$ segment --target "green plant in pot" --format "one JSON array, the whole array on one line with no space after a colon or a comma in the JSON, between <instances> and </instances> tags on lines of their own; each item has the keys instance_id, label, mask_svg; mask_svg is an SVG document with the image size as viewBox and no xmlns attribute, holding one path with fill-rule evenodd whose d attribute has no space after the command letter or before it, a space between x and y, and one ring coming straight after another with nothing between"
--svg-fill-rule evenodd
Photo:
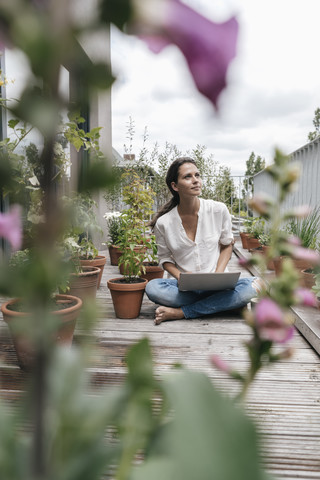
<instances>
[{"instance_id":1,"label":"green plant in pot","mask_svg":"<svg viewBox=\"0 0 320 480\"><path fill-rule=\"evenodd\" d=\"M249 235L247 238L247 249L250 250L255 248L259 248L261 246L259 238L264 232L265 226L265 222L263 218L259 217L255 217L247 225L246 230Z\"/></svg>"},{"instance_id":2,"label":"green plant in pot","mask_svg":"<svg viewBox=\"0 0 320 480\"><path fill-rule=\"evenodd\" d=\"M93 243L92 234L103 232L97 222L95 210L96 204L89 193L83 193L64 198L66 208L71 209L72 216L69 211L69 216L73 219L70 225L67 239L73 239L74 246L73 251L73 261L81 267L83 272L96 271L96 268L100 268L97 281L97 288L99 288L101 281L106 259L105 255L99 254L98 250ZM88 270L89 266L91 270ZM88 295L91 297L94 295Z\"/></svg>"},{"instance_id":3,"label":"green plant in pot","mask_svg":"<svg viewBox=\"0 0 320 480\"><path fill-rule=\"evenodd\" d=\"M106 242L109 252L111 265L118 266L118 261L121 254L119 247L120 240L124 227L123 223L123 219L120 212L107 212L104 216L107 224L108 232L108 241Z\"/></svg>"},{"instance_id":4,"label":"green plant in pot","mask_svg":"<svg viewBox=\"0 0 320 480\"><path fill-rule=\"evenodd\" d=\"M136 318L140 312L144 290L147 280L139 278L144 271L143 263L146 258L146 252L150 245L150 238L147 232L148 229L147 224L152 213L152 209L154 193L150 187L143 182L135 171L125 171L124 176L130 176L131 184L123 189L123 199L128 208L121 213L123 227L118 244L121 254L119 261L119 266L123 268L123 277L112 279L108 281L108 288L110 289L114 305L116 316L120 318ZM135 290L137 290L137 302L135 306L129 304L129 300L133 299ZM125 299L122 298L126 295Z\"/></svg>"},{"instance_id":5,"label":"green plant in pot","mask_svg":"<svg viewBox=\"0 0 320 480\"><path fill-rule=\"evenodd\" d=\"M296 218L291 220L287 225L286 229L289 234L299 239L302 247L314 250L319 250L320 228L320 207L315 207L305 218L301 219ZM310 285L314 281L303 272L309 273L312 268L312 264L306 260L294 260L294 264L301 278L301 283L311 289Z\"/></svg>"},{"instance_id":6,"label":"green plant in pot","mask_svg":"<svg viewBox=\"0 0 320 480\"><path fill-rule=\"evenodd\" d=\"M274 270L274 264L273 259L271 255L270 245L271 243L271 235L269 232L265 232L259 235L259 241L261 246L262 252L265 256L267 261L267 269L272 270Z\"/></svg>"},{"instance_id":7,"label":"green plant in pot","mask_svg":"<svg viewBox=\"0 0 320 480\"><path fill-rule=\"evenodd\" d=\"M0 277L0 286L2 291L12 298L1 305L4 320L7 324L10 332L20 368L27 371L33 369L38 342L45 342L48 349L53 342L71 346L76 323L82 304L82 299L69 294L57 294L58 285L64 285L68 274L67 267L56 252L52 251L51 257L42 256L40 251L32 248L18 251L12 255L8 264L2 267ZM40 309L34 309L34 305L39 298L43 298L43 303L46 304L47 313ZM38 327L41 322L41 329Z\"/></svg>"},{"instance_id":8,"label":"green plant in pot","mask_svg":"<svg viewBox=\"0 0 320 480\"><path fill-rule=\"evenodd\" d=\"M141 278L145 278L149 281L155 278L162 278L164 273L163 267L159 266L157 251L158 251L155 235L150 234L149 238L147 254L145 259L143 263L143 273L141 274Z\"/></svg>"},{"instance_id":9,"label":"green plant in pot","mask_svg":"<svg viewBox=\"0 0 320 480\"><path fill-rule=\"evenodd\" d=\"M299 238L301 242L301 246L311 249L318 249L319 245L320 233L320 206L315 208L310 212L308 216L302 219L293 219L288 223L287 228L288 233L295 236Z\"/></svg>"}]
</instances>

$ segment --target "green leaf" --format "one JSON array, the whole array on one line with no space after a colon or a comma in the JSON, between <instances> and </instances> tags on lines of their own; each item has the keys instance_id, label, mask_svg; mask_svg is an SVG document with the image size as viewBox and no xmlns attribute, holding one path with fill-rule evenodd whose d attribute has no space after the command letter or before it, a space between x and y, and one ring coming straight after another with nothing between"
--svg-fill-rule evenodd
<instances>
[{"instance_id":1,"label":"green leaf","mask_svg":"<svg viewBox=\"0 0 320 480\"><path fill-rule=\"evenodd\" d=\"M8 121L8 126L13 129L18 125L20 120L16 119L12 119Z\"/></svg>"}]
</instances>

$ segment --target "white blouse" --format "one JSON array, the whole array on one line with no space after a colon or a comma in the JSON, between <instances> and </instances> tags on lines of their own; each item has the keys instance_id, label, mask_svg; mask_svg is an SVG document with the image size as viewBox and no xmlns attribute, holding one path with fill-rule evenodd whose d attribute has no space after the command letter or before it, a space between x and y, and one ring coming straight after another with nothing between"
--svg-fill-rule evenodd
<instances>
[{"instance_id":1,"label":"white blouse","mask_svg":"<svg viewBox=\"0 0 320 480\"><path fill-rule=\"evenodd\" d=\"M198 214L198 221L195 241L192 241L187 235L183 226L180 216L176 207L158 219L154 228L158 249L159 263L170 262L176 265L179 270L183 272L189 271L194 272L214 272L216 268L217 263L220 253L220 244L225 245L229 245L233 240L231 217L225 204L216 201L200 199L200 208Z\"/></svg>"}]
</instances>

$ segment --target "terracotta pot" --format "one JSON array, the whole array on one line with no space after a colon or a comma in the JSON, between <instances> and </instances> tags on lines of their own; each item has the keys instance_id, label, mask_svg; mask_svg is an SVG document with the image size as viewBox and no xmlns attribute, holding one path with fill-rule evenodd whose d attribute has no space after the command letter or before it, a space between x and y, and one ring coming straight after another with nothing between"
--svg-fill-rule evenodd
<instances>
[{"instance_id":1,"label":"terracotta pot","mask_svg":"<svg viewBox=\"0 0 320 480\"><path fill-rule=\"evenodd\" d=\"M103 255L98 255L94 259L88 260L90 259L80 259L80 264L82 267L85 266L96 267L100 268L100 275L99 273L97 288L99 288L101 283L102 276L105 264L106 264L106 257Z\"/></svg>"},{"instance_id":2,"label":"terracotta pot","mask_svg":"<svg viewBox=\"0 0 320 480\"><path fill-rule=\"evenodd\" d=\"M261 245L259 239L253 237L249 235L247 239L247 248L249 251L255 248L259 248Z\"/></svg>"},{"instance_id":3,"label":"terracotta pot","mask_svg":"<svg viewBox=\"0 0 320 480\"><path fill-rule=\"evenodd\" d=\"M87 267L86 266L82 267L83 272L78 273L72 273L70 276L70 290L67 292L71 295L78 297L82 299L82 301L90 300L94 300L96 297L97 288L99 275L100 275L100 268L96 267Z\"/></svg>"},{"instance_id":4,"label":"terracotta pot","mask_svg":"<svg viewBox=\"0 0 320 480\"><path fill-rule=\"evenodd\" d=\"M8 301L1 305L1 309L4 321L7 323L15 349L20 368L27 371L31 371L35 358L36 348L31 335L27 335L23 330L30 318L30 314L25 312L15 311L9 308L20 300L16 298ZM57 328L52 335L52 340L62 345L71 346L77 318L79 314L82 304L82 299L69 295L60 294L55 296L56 304L65 304L67 307L55 310L51 313L59 322Z\"/></svg>"},{"instance_id":5,"label":"terracotta pot","mask_svg":"<svg viewBox=\"0 0 320 480\"><path fill-rule=\"evenodd\" d=\"M242 246L244 249L248 249L247 243L247 239L249 236L249 234L244 232L240 232L240 237L242 245Z\"/></svg>"},{"instance_id":6,"label":"terracotta pot","mask_svg":"<svg viewBox=\"0 0 320 480\"><path fill-rule=\"evenodd\" d=\"M149 281L156 278L162 278L164 274L164 271L162 267L158 265L154 265L146 263L143 264L146 270L146 272L141 274L140 278L141 278L145 279Z\"/></svg>"},{"instance_id":7,"label":"terracotta pot","mask_svg":"<svg viewBox=\"0 0 320 480\"><path fill-rule=\"evenodd\" d=\"M118 266L118 261L121 255L120 249L118 246L114 245L110 245L108 248L109 252L111 266Z\"/></svg>"},{"instance_id":8,"label":"terracotta pot","mask_svg":"<svg viewBox=\"0 0 320 480\"><path fill-rule=\"evenodd\" d=\"M315 284L315 276L312 270L313 269L305 269L300 272L303 284L307 289L312 289L312 288Z\"/></svg>"},{"instance_id":9,"label":"terracotta pot","mask_svg":"<svg viewBox=\"0 0 320 480\"><path fill-rule=\"evenodd\" d=\"M251 253L254 254L258 254L263 255L264 253L262 247L263 246L258 246L260 247L256 247L252 249L251 248Z\"/></svg>"},{"instance_id":10,"label":"terracotta pot","mask_svg":"<svg viewBox=\"0 0 320 480\"><path fill-rule=\"evenodd\" d=\"M302 286L304 284L301 273L302 270L306 270L312 268L312 264L311 263L306 261L307 260L302 260L292 259L292 261L301 278L300 282ZM287 257L283 256L278 257L273 259L275 270L276 275L278 276L281 274L282 268L282 264L283 260Z\"/></svg>"},{"instance_id":11,"label":"terracotta pot","mask_svg":"<svg viewBox=\"0 0 320 480\"><path fill-rule=\"evenodd\" d=\"M158 265L151 265L146 262L147 263L143 263L143 264L145 268L145 273L141 272L140 278L145 279L149 281L155 278L162 278L164 274L164 272L163 268ZM119 267L119 272L123 275L127 274L126 273L123 263Z\"/></svg>"},{"instance_id":12,"label":"terracotta pot","mask_svg":"<svg viewBox=\"0 0 320 480\"><path fill-rule=\"evenodd\" d=\"M119 246L113 245L112 244L109 248L109 252L111 265L116 266L118 266L119 258L121 257L122 253ZM136 246L134 249L134 251L138 252L142 250L145 251L146 251L146 247L144 246Z\"/></svg>"},{"instance_id":13,"label":"terracotta pot","mask_svg":"<svg viewBox=\"0 0 320 480\"><path fill-rule=\"evenodd\" d=\"M110 291L115 311L116 317L123 319L131 319L136 318L139 316L141 308L144 292L147 281L148 280L142 279L136 283L124 283L122 278L113 278L108 281L107 284Z\"/></svg>"}]
</instances>

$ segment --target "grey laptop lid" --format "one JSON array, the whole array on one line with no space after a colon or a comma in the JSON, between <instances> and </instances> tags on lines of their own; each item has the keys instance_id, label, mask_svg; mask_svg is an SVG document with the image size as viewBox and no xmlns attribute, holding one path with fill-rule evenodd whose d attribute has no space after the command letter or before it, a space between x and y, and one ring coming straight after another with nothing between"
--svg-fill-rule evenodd
<instances>
[{"instance_id":1,"label":"grey laptop lid","mask_svg":"<svg viewBox=\"0 0 320 480\"><path fill-rule=\"evenodd\" d=\"M183 291L198 290L210 290L214 291L234 288L240 276L240 272L224 272L222 273L181 273L178 283L179 290Z\"/></svg>"}]
</instances>

